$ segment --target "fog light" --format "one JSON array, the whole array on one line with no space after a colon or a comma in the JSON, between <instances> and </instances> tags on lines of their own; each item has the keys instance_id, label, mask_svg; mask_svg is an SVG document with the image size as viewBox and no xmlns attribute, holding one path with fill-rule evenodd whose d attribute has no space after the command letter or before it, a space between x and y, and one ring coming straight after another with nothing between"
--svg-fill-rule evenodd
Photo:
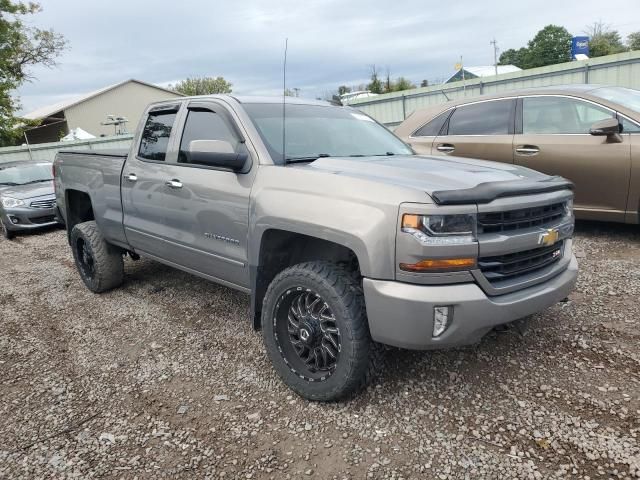
<instances>
[{"instance_id":1,"label":"fog light","mask_svg":"<svg viewBox=\"0 0 640 480\"><path fill-rule=\"evenodd\" d=\"M434 337L438 337L447 329L451 322L453 315L453 306L440 306L434 308L433 336Z\"/></svg>"},{"instance_id":2,"label":"fog light","mask_svg":"<svg viewBox=\"0 0 640 480\"><path fill-rule=\"evenodd\" d=\"M10 221L14 224L18 224L19 223L19 219L18 218L13 216L9 216Z\"/></svg>"}]
</instances>

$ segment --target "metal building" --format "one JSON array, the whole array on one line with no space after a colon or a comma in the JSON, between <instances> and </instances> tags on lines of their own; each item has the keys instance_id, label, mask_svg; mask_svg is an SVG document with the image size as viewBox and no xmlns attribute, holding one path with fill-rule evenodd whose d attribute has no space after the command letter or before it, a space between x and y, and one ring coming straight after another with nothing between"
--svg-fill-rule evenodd
<instances>
[{"instance_id":1,"label":"metal building","mask_svg":"<svg viewBox=\"0 0 640 480\"><path fill-rule=\"evenodd\" d=\"M362 111L391 128L395 127L417 109L443 103L451 100L525 88L583 83L604 84L640 89L640 50L623 53L525 70L445 84L379 95L373 98L354 99L349 105Z\"/></svg>"},{"instance_id":2,"label":"metal building","mask_svg":"<svg viewBox=\"0 0 640 480\"><path fill-rule=\"evenodd\" d=\"M97 137L108 136L134 130L145 108L149 103L179 97L179 93L134 79L130 79L81 96L67 101L43 107L27 114L22 117L32 120L41 120L40 126L28 130L26 134L29 145L33 144L57 141L73 129L78 127ZM102 124L107 121L107 115L124 118L128 121L120 126Z\"/></svg>"}]
</instances>

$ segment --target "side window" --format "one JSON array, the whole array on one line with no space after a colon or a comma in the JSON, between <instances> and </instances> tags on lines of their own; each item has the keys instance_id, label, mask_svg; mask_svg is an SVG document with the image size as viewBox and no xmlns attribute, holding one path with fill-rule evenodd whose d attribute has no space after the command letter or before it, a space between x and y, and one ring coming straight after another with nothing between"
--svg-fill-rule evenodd
<instances>
[{"instance_id":1,"label":"side window","mask_svg":"<svg viewBox=\"0 0 640 480\"><path fill-rule=\"evenodd\" d=\"M637 124L625 118L620 116L619 118L620 122L621 123L623 128L622 133L640 133L640 125Z\"/></svg>"},{"instance_id":2,"label":"side window","mask_svg":"<svg viewBox=\"0 0 640 480\"><path fill-rule=\"evenodd\" d=\"M513 132L513 123L514 101L510 99L508 100L503 100L483 102L459 107L454 111L449 121L448 135L505 135Z\"/></svg>"},{"instance_id":3,"label":"side window","mask_svg":"<svg viewBox=\"0 0 640 480\"><path fill-rule=\"evenodd\" d=\"M439 115L423 126L415 132L412 136L417 137L422 137L435 136L439 135L443 127L451 112L449 110Z\"/></svg>"},{"instance_id":4,"label":"side window","mask_svg":"<svg viewBox=\"0 0 640 480\"><path fill-rule=\"evenodd\" d=\"M171 132L176 116L176 112L159 112L157 113L150 113L148 117L142 132L138 156L145 159L152 160L164 161Z\"/></svg>"},{"instance_id":5,"label":"side window","mask_svg":"<svg viewBox=\"0 0 640 480\"><path fill-rule=\"evenodd\" d=\"M593 123L616 116L613 112L588 102L564 97L525 97L523 101L523 134L588 134Z\"/></svg>"},{"instance_id":6,"label":"side window","mask_svg":"<svg viewBox=\"0 0 640 480\"><path fill-rule=\"evenodd\" d=\"M236 152L242 147L237 137L232 128L228 123L223 116L210 110L204 109L190 109L185 124L180 145L180 150L178 158L178 163L188 163L188 150L190 142L194 140L222 140L230 142Z\"/></svg>"}]
</instances>

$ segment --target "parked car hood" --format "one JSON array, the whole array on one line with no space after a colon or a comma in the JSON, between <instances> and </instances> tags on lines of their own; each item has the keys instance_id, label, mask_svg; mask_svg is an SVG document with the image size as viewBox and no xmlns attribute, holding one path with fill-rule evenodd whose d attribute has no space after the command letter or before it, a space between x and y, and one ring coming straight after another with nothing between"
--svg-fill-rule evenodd
<instances>
[{"instance_id":1,"label":"parked car hood","mask_svg":"<svg viewBox=\"0 0 640 480\"><path fill-rule=\"evenodd\" d=\"M336 157L320 158L305 167L332 172L336 174L374 180L425 191L438 203L446 204L489 201L500 196L520 194L564 188L571 188L571 183L559 177L552 177L530 169L516 165L457 157L438 157L411 155L398 155L394 156L354 157Z\"/></svg>"},{"instance_id":2,"label":"parked car hood","mask_svg":"<svg viewBox=\"0 0 640 480\"><path fill-rule=\"evenodd\" d=\"M0 195L20 199L26 199L43 196L54 195L54 186L53 181L45 182L14 186L6 186L0 185Z\"/></svg>"}]
</instances>

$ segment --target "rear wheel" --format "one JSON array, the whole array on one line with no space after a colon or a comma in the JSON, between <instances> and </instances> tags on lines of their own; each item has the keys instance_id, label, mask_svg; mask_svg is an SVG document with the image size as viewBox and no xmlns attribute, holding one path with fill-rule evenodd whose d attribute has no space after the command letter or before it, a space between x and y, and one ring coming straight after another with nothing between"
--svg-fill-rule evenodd
<instances>
[{"instance_id":1,"label":"rear wheel","mask_svg":"<svg viewBox=\"0 0 640 480\"><path fill-rule=\"evenodd\" d=\"M4 222L4 220L0 220L0 229L4 238L8 240L10 240L14 238L15 234L13 231L9 230Z\"/></svg>"},{"instance_id":2,"label":"rear wheel","mask_svg":"<svg viewBox=\"0 0 640 480\"><path fill-rule=\"evenodd\" d=\"M123 255L121 250L105 241L94 220L74 225L71 235L71 244L76 265L82 279L89 290L96 293L100 293L117 287L122 284L124 277Z\"/></svg>"},{"instance_id":3,"label":"rear wheel","mask_svg":"<svg viewBox=\"0 0 640 480\"><path fill-rule=\"evenodd\" d=\"M356 392L368 384L380 368L382 361L382 348L371 340L367 322L363 295L359 284L347 270L329 262L310 262L293 266L281 272L271 283L266 293L263 305L262 323L263 337L270 358L277 372L288 386L302 396L310 400L327 401L338 400Z\"/></svg>"}]
</instances>

